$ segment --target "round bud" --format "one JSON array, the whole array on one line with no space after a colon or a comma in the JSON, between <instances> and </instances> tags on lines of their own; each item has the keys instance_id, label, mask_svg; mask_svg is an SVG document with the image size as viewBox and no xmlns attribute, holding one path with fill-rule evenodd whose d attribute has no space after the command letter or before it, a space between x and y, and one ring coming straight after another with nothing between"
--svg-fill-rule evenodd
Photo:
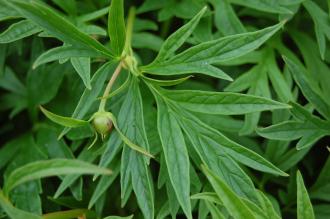
<instances>
[{"instance_id":1,"label":"round bud","mask_svg":"<svg viewBox=\"0 0 330 219\"><path fill-rule=\"evenodd\" d=\"M103 136L111 132L113 124L111 118L111 117L108 112L98 112L94 114L94 117L92 123L96 131Z\"/></svg>"}]
</instances>

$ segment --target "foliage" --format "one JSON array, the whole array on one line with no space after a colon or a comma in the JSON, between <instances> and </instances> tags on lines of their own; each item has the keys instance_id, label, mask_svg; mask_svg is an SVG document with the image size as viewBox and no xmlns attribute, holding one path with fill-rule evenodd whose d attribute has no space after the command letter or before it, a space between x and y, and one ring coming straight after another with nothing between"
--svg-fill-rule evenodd
<instances>
[{"instance_id":1,"label":"foliage","mask_svg":"<svg viewBox=\"0 0 330 219\"><path fill-rule=\"evenodd\" d=\"M243 218L290 218L309 219L330 217L330 161L329 157L330 115L330 56L327 43L330 39L330 1L311 0L146 0L141 2L126 0L0 0L0 133L1 137L0 158L0 218L35 219L101 218L108 219L131 218L200 218Z\"/></svg>"}]
</instances>

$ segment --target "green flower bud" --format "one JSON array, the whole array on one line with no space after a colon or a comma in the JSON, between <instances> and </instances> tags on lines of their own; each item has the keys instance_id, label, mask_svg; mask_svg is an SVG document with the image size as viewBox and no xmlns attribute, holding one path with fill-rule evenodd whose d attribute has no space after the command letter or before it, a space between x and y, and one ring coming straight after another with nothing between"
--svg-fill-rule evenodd
<instances>
[{"instance_id":1,"label":"green flower bud","mask_svg":"<svg viewBox=\"0 0 330 219\"><path fill-rule=\"evenodd\" d=\"M94 114L93 118L92 123L96 131L103 136L104 136L111 132L113 125L110 114L109 112L98 112Z\"/></svg>"},{"instance_id":2,"label":"green flower bud","mask_svg":"<svg viewBox=\"0 0 330 219\"><path fill-rule=\"evenodd\" d=\"M129 55L125 57L123 61L123 67L127 69L132 73L138 76L139 74L138 67L138 63L135 57L130 55Z\"/></svg>"}]
</instances>

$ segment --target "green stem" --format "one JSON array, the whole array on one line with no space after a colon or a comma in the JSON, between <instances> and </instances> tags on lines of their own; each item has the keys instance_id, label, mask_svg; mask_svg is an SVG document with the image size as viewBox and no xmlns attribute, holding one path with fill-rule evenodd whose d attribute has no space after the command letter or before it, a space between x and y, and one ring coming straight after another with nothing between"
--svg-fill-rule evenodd
<instances>
[{"instance_id":1,"label":"green stem","mask_svg":"<svg viewBox=\"0 0 330 219\"><path fill-rule=\"evenodd\" d=\"M114 83L118 77L121 71L122 67L122 63L121 61L115 70L111 78L108 83L104 92L102 98L100 102L99 109L98 111L100 112L104 112L105 111L106 101L107 103L107 98L105 97L109 96L109 94L114 84Z\"/></svg>"},{"instance_id":2,"label":"green stem","mask_svg":"<svg viewBox=\"0 0 330 219\"><path fill-rule=\"evenodd\" d=\"M131 45L133 29L133 26L135 18L135 8L133 7L131 7L129 11L128 19L127 20L126 31L126 35L125 44L123 52L123 56L129 55L133 55L131 54L132 52Z\"/></svg>"},{"instance_id":3,"label":"green stem","mask_svg":"<svg viewBox=\"0 0 330 219\"><path fill-rule=\"evenodd\" d=\"M132 56L131 40L132 40L133 25L135 17L135 9L133 6L131 9L130 7L126 28L126 33L125 46L123 51L122 58L121 62L120 62L107 85L101 100L99 107L99 112L104 112L107 100L107 98L112 88L114 83L119 75L123 66L123 60L124 62L126 56Z\"/></svg>"}]
</instances>

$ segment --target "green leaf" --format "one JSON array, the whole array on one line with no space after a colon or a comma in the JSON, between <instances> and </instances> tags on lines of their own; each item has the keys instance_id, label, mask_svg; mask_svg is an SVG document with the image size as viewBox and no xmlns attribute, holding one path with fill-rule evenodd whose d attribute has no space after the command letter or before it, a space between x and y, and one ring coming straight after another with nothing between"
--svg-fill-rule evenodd
<instances>
[{"instance_id":1,"label":"green leaf","mask_svg":"<svg viewBox=\"0 0 330 219\"><path fill-rule=\"evenodd\" d=\"M280 1L276 0L270 0L266 1L260 0L228 0L232 3L247 7L253 8L254 9L271 13L288 14L288 13L291 14L292 13L290 10L283 6L281 6Z\"/></svg>"},{"instance_id":2,"label":"green leaf","mask_svg":"<svg viewBox=\"0 0 330 219\"><path fill-rule=\"evenodd\" d=\"M167 98L171 99L185 108L191 111L209 114L234 115L250 113L254 112L258 112L266 110L283 109L291 107L289 105L274 101L266 98L255 96L236 93L222 92L212 92L192 90L179 90L173 91L163 90L163 92Z\"/></svg>"},{"instance_id":3,"label":"green leaf","mask_svg":"<svg viewBox=\"0 0 330 219\"><path fill-rule=\"evenodd\" d=\"M25 92L26 94L26 89L25 85L21 82L12 69L8 67L5 67L4 72L4 73L0 78L0 87L6 90L10 91L14 93L17 93L24 96Z\"/></svg>"},{"instance_id":4,"label":"green leaf","mask_svg":"<svg viewBox=\"0 0 330 219\"><path fill-rule=\"evenodd\" d=\"M222 201L221 200L215 192L201 192L203 193L198 193L191 196L191 199L199 199L206 200L210 202L215 203L219 205L223 205Z\"/></svg>"},{"instance_id":5,"label":"green leaf","mask_svg":"<svg viewBox=\"0 0 330 219\"><path fill-rule=\"evenodd\" d=\"M166 0L161 0L157 1L151 0L147 0L145 1L144 1L142 5L138 8L137 12L139 13L143 13L159 9L166 5Z\"/></svg>"},{"instance_id":6,"label":"green leaf","mask_svg":"<svg viewBox=\"0 0 330 219\"><path fill-rule=\"evenodd\" d=\"M131 166L132 184L134 192L135 192L138 204L144 216L144 218L149 219L153 219L154 217L154 198L153 183L151 174L149 169L146 163L144 158L138 153L134 152L136 151L131 151L132 155L131 160Z\"/></svg>"},{"instance_id":7,"label":"green leaf","mask_svg":"<svg viewBox=\"0 0 330 219\"><path fill-rule=\"evenodd\" d=\"M153 31L157 31L158 29L158 28L157 24L153 21L152 20L136 18L134 21L133 31L136 32L144 31L148 30Z\"/></svg>"},{"instance_id":8,"label":"green leaf","mask_svg":"<svg viewBox=\"0 0 330 219\"><path fill-rule=\"evenodd\" d=\"M258 129L258 134L266 138L277 140L294 140L300 138L305 135L309 135L311 133L315 132L318 128L315 124L305 123L298 121L286 121L281 123L277 124L264 128Z\"/></svg>"},{"instance_id":9,"label":"green leaf","mask_svg":"<svg viewBox=\"0 0 330 219\"><path fill-rule=\"evenodd\" d=\"M55 193L54 198L56 198L57 199L65 190L73 185L74 185L75 181L76 183L78 178L79 180L80 175L76 175L75 174L71 175L68 175L63 178L61 183L56 192ZM85 147L82 152L79 154L77 159L85 162L90 163L94 162L98 156L99 153L95 147L88 149L88 147Z\"/></svg>"},{"instance_id":10,"label":"green leaf","mask_svg":"<svg viewBox=\"0 0 330 219\"><path fill-rule=\"evenodd\" d=\"M179 29L167 38L163 44L156 58L153 63L163 62L164 61L174 54L174 53L187 39L192 33L197 25L199 21L206 11L208 7L205 7L186 24Z\"/></svg>"},{"instance_id":11,"label":"green leaf","mask_svg":"<svg viewBox=\"0 0 330 219\"><path fill-rule=\"evenodd\" d=\"M208 141L212 143L216 149L213 153L222 155L225 152L238 162L239 162L252 168L262 171L274 174L284 176L288 175L282 171L264 158L258 154L247 148L231 140L218 131L208 126L196 117L190 114L185 115L181 115L185 125L186 129L188 132L187 134L191 133L195 133L196 137L198 135L204 139L209 139Z\"/></svg>"},{"instance_id":12,"label":"green leaf","mask_svg":"<svg viewBox=\"0 0 330 219\"><path fill-rule=\"evenodd\" d=\"M95 217L95 213L86 209L75 209L71 210L60 211L44 214L42 218L45 219L65 219L78 218L84 215L84 216L89 217Z\"/></svg>"},{"instance_id":13,"label":"green leaf","mask_svg":"<svg viewBox=\"0 0 330 219\"><path fill-rule=\"evenodd\" d=\"M22 144L19 144L20 139L19 138L8 142L1 147L0 152L0 170L6 166L13 158L19 149L21 145Z\"/></svg>"},{"instance_id":14,"label":"green leaf","mask_svg":"<svg viewBox=\"0 0 330 219\"><path fill-rule=\"evenodd\" d=\"M319 219L327 219L330 213L330 205L328 204L316 204L318 205L314 205L313 207L315 211L315 217Z\"/></svg>"},{"instance_id":15,"label":"green leaf","mask_svg":"<svg viewBox=\"0 0 330 219\"><path fill-rule=\"evenodd\" d=\"M18 168L28 163L36 161L42 159L47 159L47 156L41 152L38 146L35 142L33 138L32 133L28 133L21 136L16 136L15 143L18 145L19 149L16 154L11 161L7 166L5 173L6 178L8 177L9 173ZM10 196L6 195L6 196L11 198L12 203L14 204L16 208L33 213L40 215L42 211L41 204L41 200L39 196L40 186L40 180L35 180L19 186L12 192Z\"/></svg>"},{"instance_id":16,"label":"green leaf","mask_svg":"<svg viewBox=\"0 0 330 219\"><path fill-rule=\"evenodd\" d=\"M123 142L132 149L145 155L149 157L154 158L154 156L152 155L142 147L139 146L134 143L127 137L125 135L120 129L117 122L116 118L112 115L114 114L109 114L109 118L110 117L112 122L118 133Z\"/></svg>"},{"instance_id":17,"label":"green leaf","mask_svg":"<svg viewBox=\"0 0 330 219\"><path fill-rule=\"evenodd\" d=\"M264 210L260 208L260 206L255 203L245 199L242 199L242 200L247 207L252 211L250 212L253 212L255 218L259 219L259 218L261 219L268 218L267 215L266 215Z\"/></svg>"},{"instance_id":18,"label":"green leaf","mask_svg":"<svg viewBox=\"0 0 330 219\"><path fill-rule=\"evenodd\" d=\"M10 27L0 34L0 44L15 42L16 41L24 38L30 36L39 32L41 32L41 28L40 28L35 24L28 20L24 20L20 21L11 25Z\"/></svg>"},{"instance_id":19,"label":"green leaf","mask_svg":"<svg viewBox=\"0 0 330 219\"><path fill-rule=\"evenodd\" d=\"M50 62L62 59L72 58L89 57L101 57L100 53L84 48L81 48L72 46L63 46L59 47L56 47L49 50L42 54L37 58L33 64L33 68L36 68L41 65Z\"/></svg>"},{"instance_id":20,"label":"green leaf","mask_svg":"<svg viewBox=\"0 0 330 219\"><path fill-rule=\"evenodd\" d=\"M73 128L84 126L89 124L89 122L84 120L77 119L69 117L65 117L57 115L47 110L41 106L40 105L40 109L46 117L55 123L56 123L63 126Z\"/></svg>"},{"instance_id":21,"label":"green leaf","mask_svg":"<svg viewBox=\"0 0 330 219\"><path fill-rule=\"evenodd\" d=\"M284 171L286 171L293 167L294 166L303 159L310 150L310 146L308 149L308 147L298 151L297 150L296 148L293 148L288 151L283 155L281 157L277 162L277 166Z\"/></svg>"},{"instance_id":22,"label":"green leaf","mask_svg":"<svg viewBox=\"0 0 330 219\"><path fill-rule=\"evenodd\" d=\"M309 73L307 76L309 76L309 82L313 84L317 87L320 87L321 91L325 94L330 92L330 88L328 85L330 82L330 78L326 76L328 75L329 68L319 55L318 56L319 52L317 44L311 36L307 33L300 32L296 31L291 31L291 36L299 48L302 54L304 62ZM299 60L289 57L298 64L303 64Z\"/></svg>"},{"instance_id":23,"label":"green leaf","mask_svg":"<svg viewBox=\"0 0 330 219\"><path fill-rule=\"evenodd\" d=\"M265 214L268 218L280 219L281 218L275 210L273 205L269 199L263 192L259 191L258 190L258 195L259 201L261 208Z\"/></svg>"},{"instance_id":24,"label":"green leaf","mask_svg":"<svg viewBox=\"0 0 330 219\"><path fill-rule=\"evenodd\" d=\"M317 117L313 115L301 106L297 104L292 102L291 104L293 107L291 111L293 115L297 117L298 121L287 121L264 128L258 129L257 132L260 135L267 138L277 140L293 140L301 138L298 142L296 146L298 150L308 147L312 146L315 142L324 136L330 135L330 123L326 121L322 120Z\"/></svg>"},{"instance_id":25,"label":"green leaf","mask_svg":"<svg viewBox=\"0 0 330 219\"><path fill-rule=\"evenodd\" d=\"M89 36L80 31L72 24L52 9L43 3L35 0L22 1L16 0L11 0L10 3L13 7L19 11L23 16L32 21L41 27L46 31L52 35L69 44L76 46L83 47L99 52L105 56L111 58L112 56L109 50L97 41Z\"/></svg>"},{"instance_id":26,"label":"green leaf","mask_svg":"<svg viewBox=\"0 0 330 219\"><path fill-rule=\"evenodd\" d=\"M122 171L121 174L130 175L133 189L137 199L137 202L143 214L144 218L149 219L154 219L154 197L153 180L148 165L149 159L129 147L124 147L123 154L125 161L127 164L127 168L124 173ZM144 151L149 151L149 144L146 133L144 122L142 99L141 93L140 91L138 78L133 77L129 85L129 89L126 95L118 116L118 125L123 134L129 139L142 147Z\"/></svg>"},{"instance_id":27,"label":"green leaf","mask_svg":"<svg viewBox=\"0 0 330 219\"><path fill-rule=\"evenodd\" d=\"M105 7L103 8L102 8L98 10L85 14L82 15L77 18L78 20L82 22L86 22L90 21L95 20L109 13L109 7Z\"/></svg>"},{"instance_id":28,"label":"green leaf","mask_svg":"<svg viewBox=\"0 0 330 219\"><path fill-rule=\"evenodd\" d=\"M11 5L8 5L7 1L1 1L0 4L0 21L9 20L9 19L13 19L21 17L19 13L11 7L9 6Z\"/></svg>"},{"instance_id":29,"label":"green leaf","mask_svg":"<svg viewBox=\"0 0 330 219\"><path fill-rule=\"evenodd\" d=\"M312 187L310 193L310 197L313 199L318 199L326 201L330 201L330 158L329 156L321 171L316 181Z\"/></svg>"},{"instance_id":30,"label":"green leaf","mask_svg":"<svg viewBox=\"0 0 330 219\"><path fill-rule=\"evenodd\" d=\"M109 138L104 151L101 157L99 164L99 166L104 167L108 166L115 157L119 152L119 151L122 147L123 142L122 141L117 131L114 130L111 134Z\"/></svg>"},{"instance_id":31,"label":"green leaf","mask_svg":"<svg viewBox=\"0 0 330 219\"><path fill-rule=\"evenodd\" d=\"M198 161L198 164L203 163L207 165L214 171L223 178L236 193L242 197L245 197L253 201L257 201L257 199L254 187L252 181L233 159L223 149L215 140L206 137L200 133L199 124L194 123L190 124L191 120L195 120L197 119L190 116L187 118L180 118L180 124L184 130L188 137L194 149L198 155L201 161ZM190 155L192 153L190 149Z\"/></svg>"},{"instance_id":32,"label":"green leaf","mask_svg":"<svg viewBox=\"0 0 330 219\"><path fill-rule=\"evenodd\" d=\"M309 198L307 190L305 187L303 179L301 174L298 170L297 175L297 218L300 219L313 219L315 218L313 208Z\"/></svg>"},{"instance_id":33,"label":"green leaf","mask_svg":"<svg viewBox=\"0 0 330 219\"><path fill-rule=\"evenodd\" d=\"M131 151L128 147L124 147L122 151L121 158L120 180L121 196L121 206L124 206L126 203L126 197L130 196L132 192L131 173L131 169L130 165L131 161Z\"/></svg>"},{"instance_id":34,"label":"green leaf","mask_svg":"<svg viewBox=\"0 0 330 219\"><path fill-rule=\"evenodd\" d=\"M220 199L222 200L223 204L234 218L241 219L253 219L255 218L253 213L242 201L228 186L225 182L212 172L206 166L202 165L202 168L203 172L206 176Z\"/></svg>"},{"instance_id":35,"label":"green leaf","mask_svg":"<svg viewBox=\"0 0 330 219\"><path fill-rule=\"evenodd\" d=\"M179 54L172 57L168 60L158 63L152 63L146 66L141 67L141 70L150 73L160 71L163 69L169 68L173 65L177 65L185 63L185 65L192 66L200 66L205 68L210 65L217 63L231 60L242 56L256 49L260 46L279 30L284 24L283 22L273 26L257 31L229 36L206 42L199 44L188 49Z\"/></svg>"},{"instance_id":36,"label":"green leaf","mask_svg":"<svg viewBox=\"0 0 330 219\"><path fill-rule=\"evenodd\" d=\"M143 79L149 83L154 84L152 85L163 86L174 86L180 84L193 77L194 76L189 76L182 78L171 80L160 80L151 78L144 76L143 75Z\"/></svg>"},{"instance_id":37,"label":"green leaf","mask_svg":"<svg viewBox=\"0 0 330 219\"><path fill-rule=\"evenodd\" d=\"M73 66L83 81L87 89L91 89L90 75L91 67L91 59L88 57L81 57L79 58L71 58L71 62Z\"/></svg>"},{"instance_id":38,"label":"green leaf","mask_svg":"<svg viewBox=\"0 0 330 219\"><path fill-rule=\"evenodd\" d=\"M215 9L215 14L214 19L215 25L220 32L225 36L230 35L242 33L246 31L243 25L230 4L227 0L222 1L218 1L214 0L212 2Z\"/></svg>"},{"instance_id":39,"label":"green leaf","mask_svg":"<svg viewBox=\"0 0 330 219\"><path fill-rule=\"evenodd\" d=\"M0 191L0 205L1 207L6 213L10 218L16 219L20 218L29 219L42 219L42 217L35 214L30 213L14 207L10 202L7 197L6 198L1 190Z\"/></svg>"},{"instance_id":40,"label":"green leaf","mask_svg":"<svg viewBox=\"0 0 330 219\"><path fill-rule=\"evenodd\" d=\"M208 202L210 201L205 201L205 205L206 205L211 214L213 219L225 219L225 217L221 212L219 208L212 203Z\"/></svg>"},{"instance_id":41,"label":"green leaf","mask_svg":"<svg viewBox=\"0 0 330 219\"><path fill-rule=\"evenodd\" d=\"M311 16L313 20L315 27L315 32L321 58L323 59L325 58L326 46L326 37L329 41L330 39L330 32L329 17L315 2L308 0L303 2L303 5Z\"/></svg>"},{"instance_id":42,"label":"green leaf","mask_svg":"<svg viewBox=\"0 0 330 219\"><path fill-rule=\"evenodd\" d=\"M309 100L322 115L327 118L330 119L330 107L329 103L325 100L325 98L316 87L312 85L309 81L306 76L306 70L299 65L293 61L286 57L283 57L283 58L287 65L296 82L307 100Z\"/></svg>"},{"instance_id":43,"label":"green leaf","mask_svg":"<svg viewBox=\"0 0 330 219\"><path fill-rule=\"evenodd\" d=\"M27 164L23 166L18 168L11 172L5 182L4 190L7 195L10 191L17 186L23 183L33 180L51 176L57 176L65 174L103 174L107 175L112 173L109 169L98 167L89 163L83 162L78 160L58 159L54 159L50 160L44 161L39 161Z\"/></svg>"},{"instance_id":44,"label":"green leaf","mask_svg":"<svg viewBox=\"0 0 330 219\"><path fill-rule=\"evenodd\" d=\"M113 49L115 55L119 57L121 56L124 48L126 35L125 29L124 12L124 1L122 0L112 0L111 3L109 11L108 24L108 32L110 39L111 48Z\"/></svg>"},{"instance_id":45,"label":"green leaf","mask_svg":"<svg viewBox=\"0 0 330 219\"><path fill-rule=\"evenodd\" d=\"M214 39L212 31L212 16L203 16L194 31L193 34L192 38L190 40L195 42L198 43L199 43L212 40ZM209 13L208 15L210 15Z\"/></svg>"},{"instance_id":46,"label":"green leaf","mask_svg":"<svg viewBox=\"0 0 330 219\"><path fill-rule=\"evenodd\" d=\"M268 61L267 63L268 75L272 83L274 89L278 96L280 100L286 102L293 101L294 99L291 91L289 86L284 77L282 73L277 65L276 60L274 53L272 53L270 57L266 60Z\"/></svg>"},{"instance_id":47,"label":"green leaf","mask_svg":"<svg viewBox=\"0 0 330 219\"><path fill-rule=\"evenodd\" d=\"M273 70L269 70L267 64L275 59L272 50L268 49L265 49L262 51L263 55L258 64L256 65L247 72L238 77L235 81L226 88L226 90L239 92L247 89L247 93L250 95L254 95L266 98L270 98L270 89L268 83L268 72ZM253 133L257 127L260 117L260 112L256 112L254 113L250 113L245 115L245 120L244 125L239 132L240 135L247 135Z\"/></svg>"},{"instance_id":48,"label":"green leaf","mask_svg":"<svg viewBox=\"0 0 330 219\"><path fill-rule=\"evenodd\" d=\"M169 178L168 174L166 174L166 191L168 199L169 205L169 209L170 213L173 218L176 217L177 214L180 208L180 205L177 196Z\"/></svg>"},{"instance_id":49,"label":"green leaf","mask_svg":"<svg viewBox=\"0 0 330 219\"><path fill-rule=\"evenodd\" d=\"M107 36L107 33L105 29L99 26L90 24L85 24L80 27L79 26L79 30L80 30L85 33L89 35L96 35L103 36Z\"/></svg>"},{"instance_id":50,"label":"green leaf","mask_svg":"<svg viewBox=\"0 0 330 219\"><path fill-rule=\"evenodd\" d=\"M61 83L62 84L65 73L68 72L69 66L65 64L61 65L52 64L45 67L29 71L27 77L26 81L27 91L29 103L30 111L34 111L37 115L37 110L36 106L47 103L54 98L59 91Z\"/></svg>"},{"instance_id":51,"label":"green leaf","mask_svg":"<svg viewBox=\"0 0 330 219\"><path fill-rule=\"evenodd\" d=\"M320 139L326 135L325 133L319 132L314 132L307 136L303 136L298 142L296 146L297 150L300 150L311 146L315 143Z\"/></svg>"},{"instance_id":52,"label":"green leaf","mask_svg":"<svg viewBox=\"0 0 330 219\"><path fill-rule=\"evenodd\" d=\"M150 49L156 52L158 52L161 47L162 43L163 43L163 39L157 35L146 32L142 32L138 33L134 33L132 37L132 47L135 48L139 49L143 48Z\"/></svg>"},{"instance_id":53,"label":"green leaf","mask_svg":"<svg viewBox=\"0 0 330 219\"><path fill-rule=\"evenodd\" d=\"M65 12L72 15L76 15L77 13L77 5L75 0L52 0L55 4L62 8Z\"/></svg>"},{"instance_id":54,"label":"green leaf","mask_svg":"<svg viewBox=\"0 0 330 219\"><path fill-rule=\"evenodd\" d=\"M188 218L192 218L191 212L190 195L190 186L186 185L190 185L189 168L189 158L182 131L180 127L173 114L176 113L171 110L161 98L155 95L157 101L158 115L158 130L160 137L162 145L164 155L169 177L177 198L185 214Z\"/></svg>"},{"instance_id":55,"label":"green leaf","mask_svg":"<svg viewBox=\"0 0 330 219\"><path fill-rule=\"evenodd\" d=\"M119 174L120 168L119 168L120 166L118 162L111 165L110 165L111 170L112 169L113 173L109 176L105 176L107 175L101 177L89 201L88 208L89 209L91 209L94 204L95 206L95 204L106 191L115 180ZM112 168L111 169L112 165L114 168Z\"/></svg>"},{"instance_id":56,"label":"green leaf","mask_svg":"<svg viewBox=\"0 0 330 219\"><path fill-rule=\"evenodd\" d=\"M148 72L149 74L156 75L167 75L165 76L173 75L177 75L193 73L198 73L206 75L213 77L230 81L234 80L228 75L220 69L211 65L207 64L193 63L180 63L176 64L177 63L160 68L157 68L151 71L148 71L151 69L144 70L144 68L142 68L142 70Z\"/></svg>"}]
</instances>

